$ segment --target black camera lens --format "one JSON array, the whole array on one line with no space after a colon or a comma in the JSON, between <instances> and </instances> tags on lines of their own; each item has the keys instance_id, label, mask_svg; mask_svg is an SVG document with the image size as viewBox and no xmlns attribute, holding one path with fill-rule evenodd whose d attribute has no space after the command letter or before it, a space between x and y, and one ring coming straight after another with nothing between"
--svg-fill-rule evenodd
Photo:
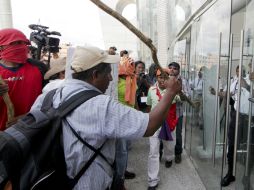
<instances>
[{"instance_id":1,"label":"black camera lens","mask_svg":"<svg viewBox=\"0 0 254 190\"><path fill-rule=\"evenodd\" d=\"M140 73L139 76L141 78L145 78L146 77L145 73Z\"/></svg>"}]
</instances>

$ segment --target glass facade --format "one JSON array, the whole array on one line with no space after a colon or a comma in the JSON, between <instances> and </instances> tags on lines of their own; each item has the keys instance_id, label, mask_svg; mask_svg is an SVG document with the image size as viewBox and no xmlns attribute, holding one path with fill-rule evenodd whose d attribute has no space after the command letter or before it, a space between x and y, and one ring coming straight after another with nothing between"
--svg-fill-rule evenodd
<instances>
[{"instance_id":1,"label":"glass facade","mask_svg":"<svg viewBox=\"0 0 254 190\"><path fill-rule=\"evenodd\" d=\"M234 138L236 137L233 143L235 148L233 173L236 177L236 182L225 188L226 189L253 189L254 185L253 180L254 151L253 136L253 117L250 111L248 110L252 103L248 101L248 97L253 97L252 92L247 92L241 89L237 97L240 97L239 106L235 105L231 108L236 111L236 118L230 118L231 109L225 97L223 98L211 94L211 88L218 92L225 92L232 78L236 76L236 67L240 65L242 76L249 83L251 88L253 89L252 83L248 80L248 74L253 68L253 43L254 25L251 18L254 16L254 2L249 0L244 1L236 0L218 0L207 10L194 20L191 25L175 44L174 51L173 60L179 62L182 67L181 73L189 82L192 89L192 100L198 106L193 108L187 104L185 111L185 149L187 153L191 158L203 182L207 189L223 189L220 184L221 180L228 172L228 163L227 159L228 147L227 133L233 129L228 125L232 119L236 119ZM186 21L205 1L185 1L179 1L175 4L179 4L188 3L191 8L187 9ZM178 30L182 29L177 27Z\"/></svg>"},{"instance_id":2,"label":"glass facade","mask_svg":"<svg viewBox=\"0 0 254 190\"><path fill-rule=\"evenodd\" d=\"M183 124L184 130L184 147L189 157L190 157L204 184L208 190L221 189L229 189L246 190L254 188L253 176L254 154L254 135L253 114L249 111L253 103L247 99L253 97L252 91L253 87L252 83L248 79L249 74L253 69L253 49L254 25L252 19L254 16L254 0L219 0L215 1L203 0L175 0L170 3L168 10L171 14L168 20L168 30L171 35L176 34L180 31L184 31L181 36L177 36L174 44L169 38L169 61L177 61L181 66L181 76L187 79L192 90L191 98L196 106L192 107L186 103L185 107L184 120ZM158 38L156 13L156 1L138 0L139 9L137 14L144 15L139 17L142 22L140 29L149 35L157 46ZM222 178L227 174L229 163L227 159L227 155L229 151L227 132L232 131L232 126L236 128L233 141L234 153L233 175L236 177L236 182L231 184L229 187L222 188L220 184ZM237 104L230 106L226 97L232 78L237 76L236 69L239 65L242 77L250 86L249 90L242 90L240 83L236 85L235 89L239 98L239 105ZM142 47L139 52L148 59L150 52L146 47ZM210 93L213 89L217 92L225 92L223 98ZM186 23L198 10L200 14L193 18L187 27L183 28ZM213 4L203 12L199 10L213 1ZM230 117L233 109L236 113L235 118ZM236 118L235 124L231 126L228 124Z\"/></svg>"},{"instance_id":3,"label":"glass facade","mask_svg":"<svg viewBox=\"0 0 254 190\"><path fill-rule=\"evenodd\" d=\"M236 159L236 189L254 189L254 171L253 167L254 163L254 143L253 116L254 114L250 110L254 109L247 109L245 113L241 105L243 105L248 108L253 107L253 101L248 101L249 94L247 92L247 97L243 90L241 90L240 106L239 111L239 119L237 131L238 131L237 137L237 145L236 152L237 150ZM242 12L243 16L242 18L243 22L242 33L239 45L242 46L242 55L241 52L241 47L238 56L239 54L239 59L242 64L242 71L242 75L246 75L248 80L249 73L253 70L253 45L254 25L252 21L254 14L254 0L250 1L244 1L245 5L241 12ZM250 91L250 97L253 97L253 93ZM251 89L253 89L252 83L250 83Z\"/></svg>"},{"instance_id":4,"label":"glass facade","mask_svg":"<svg viewBox=\"0 0 254 190\"><path fill-rule=\"evenodd\" d=\"M175 8L177 12L179 12L181 13L176 13L176 15L181 14L182 14L181 12L184 11L184 15L182 15L180 19L176 19L178 18L176 16L175 22L176 28L176 32L179 32L180 30L189 18L207 1L205 0L176 0L175 4Z\"/></svg>"},{"instance_id":5,"label":"glass facade","mask_svg":"<svg viewBox=\"0 0 254 190\"><path fill-rule=\"evenodd\" d=\"M225 124L223 120L224 114L224 106L223 102L210 93L210 88L222 90L227 82L228 56L223 57L222 55L228 55L229 51L230 19L230 14L231 0L222 0L216 2L213 7L212 7L195 21L191 28L191 42L190 72L189 79L192 90L192 97L193 101L199 104L198 108L190 109L191 120L187 120L188 126L192 127L191 141L190 154L194 161L198 171L207 189L219 189L220 187L219 183L221 178L221 161L223 149L221 145L223 141L223 135ZM219 87L215 82L220 79ZM219 68L220 72L219 77L217 73ZM198 81L202 82L202 85L198 84ZM207 171L211 171L208 174Z\"/></svg>"}]
</instances>

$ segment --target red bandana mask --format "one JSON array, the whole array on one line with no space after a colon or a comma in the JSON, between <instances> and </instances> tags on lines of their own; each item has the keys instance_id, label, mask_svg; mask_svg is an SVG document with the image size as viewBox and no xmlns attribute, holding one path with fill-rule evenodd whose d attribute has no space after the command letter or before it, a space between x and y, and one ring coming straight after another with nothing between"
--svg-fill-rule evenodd
<instances>
[{"instance_id":1,"label":"red bandana mask","mask_svg":"<svg viewBox=\"0 0 254 190\"><path fill-rule=\"evenodd\" d=\"M28 53L28 48L26 44L18 44L14 45L10 45L5 48L6 49L0 50L0 59L2 59L6 61L17 63L24 64L26 62Z\"/></svg>"}]
</instances>

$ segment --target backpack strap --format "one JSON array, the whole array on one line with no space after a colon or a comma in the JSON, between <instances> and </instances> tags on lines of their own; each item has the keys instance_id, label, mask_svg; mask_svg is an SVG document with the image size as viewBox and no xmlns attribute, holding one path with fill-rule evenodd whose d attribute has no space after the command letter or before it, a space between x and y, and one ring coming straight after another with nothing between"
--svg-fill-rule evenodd
<instances>
[{"instance_id":1,"label":"backpack strap","mask_svg":"<svg viewBox=\"0 0 254 190\"><path fill-rule=\"evenodd\" d=\"M77 132L72 128L67 120L66 120L70 128L73 133L78 139L80 141L86 146L93 151L94 151L94 154L92 156L83 167L75 177L71 181L72 188L74 187L79 180L80 178L89 167L98 155L102 157L104 161L105 161L110 165L113 170L114 168L114 167L101 152L101 150L106 142L106 141L97 149L92 146L89 144L77 134Z\"/></svg>"},{"instance_id":2,"label":"backpack strap","mask_svg":"<svg viewBox=\"0 0 254 190\"><path fill-rule=\"evenodd\" d=\"M71 127L68 121L67 122L69 125L71 130L74 134L79 140L80 141L86 146L90 149L96 153L97 151L99 150L95 148L89 144L79 136L75 130ZM98 152L97 154L101 156L113 169L113 166L101 152Z\"/></svg>"},{"instance_id":3,"label":"backpack strap","mask_svg":"<svg viewBox=\"0 0 254 190\"><path fill-rule=\"evenodd\" d=\"M93 90L86 90L78 93L72 96L60 105L56 110L58 115L63 118L64 117L80 105L90 99L96 96L101 94L100 92ZM113 169L113 166L107 159L100 151L103 147L106 142L106 141L97 149L92 146L89 144L79 136L77 132L73 129L67 120L65 120L68 124L70 128L73 133L78 139L79 141L93 151L95 152L92 156L79 172L73 179L70 179L70 184L71 189L75 187L80 178L89 167L98 155L100 155ZM52 109L53 101L53 97L57 89L55 89L48 92L43 101L41 110L45 113L47 113L47 111Z\"/></svg>"},{"instance_id":4,"label":"backpack strap","mask_svg":"<svg viewBox=\"0 0 254 190\"><path fill-rule=\"evenodd\" d=\"M52 89L54 90L49 91L46 95L44 99L41 107L41 111L45 113L47 111L51 108L52 108L53 102L53 96L54 96L57 89Z\"/></svg>"},{"instance_id":5,"label":"backpack strap","mask_svg":"<svg viewBox=\"0 0 254 190\"><path fill-rule=\"evenodd\" d=\"M81 177L90 166L99 154L113 169L113 165L109 163L109 162L106 158L101 152L101 150L105 144L106 142L106 141L97 149L96 149L82 139L73 128L69 125L72 131L79 140L85 145L89 148L93 150L94 152L94 154L92 156L82 168L78 173L73 179L70 179L69 184L70 188L73 189L78 182Z\"/></svg>"},{"instance_id":6,"label":"backpack strap","mask_svg":"<svg viewBox=\"0 0 254 190\"><path fill-rule=\"evenodd\" d=\"M79 141L93 151L94 151L94 153L90 159L87 162L73 179L70 179L70 184L71 189L75 187L81 177L90 166L96 158L98 155L102 157L104 161L108 163L112 168L114 168L113 166L101 152L101 150L105 144L107 142L106 141L97 149L92 146L79 136L77 132L73 129L67 120L65 119L74 135L76 136ZM73 96L58 108L60 116L62 117L66 116L69 112L73 110L78 106L91 98L96 96L100 94L102 94L97 91L91 90L87 90L89 91L84 91L80 92ZM68 103L71 102L71 104Z\"/></svg>"},{"instance_id":7,"label":"backpack strap","mask_svg":"<svg viewBox=\"0 0 254 190\"><path fill-rule=\"evenodd\" d=\"M63 118L64 117L80 105L90 99L96 96L101 94L100 92L93 90L86 90L79 92L72 96L60 105L57 109L57 113L59 116ZM42 104L41 111L47 114L47 111L51 110L53 106L53 97L55 94L57 90L58 89L55 89L48 92L45 97Z\"/></svg>"},{"instance_id":8,"label":"backpack strap","mask_svg":"<svg viewBox=\"0 0 254 190\"><path fill-rule=\"evenodd\" d=\"M60 105L58 109L58 113L60 117L64 117L69 113L75 109L77 107L88 100L96 96L101 94L100 92L93 90L84 90L86 91L82 91L74 95L64 102L64 103Z\"/></svg>"}]
</instances>

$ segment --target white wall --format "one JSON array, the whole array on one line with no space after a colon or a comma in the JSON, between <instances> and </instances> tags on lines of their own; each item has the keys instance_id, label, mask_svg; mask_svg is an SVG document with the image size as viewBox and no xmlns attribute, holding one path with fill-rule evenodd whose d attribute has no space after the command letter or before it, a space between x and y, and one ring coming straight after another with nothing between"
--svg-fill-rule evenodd
<instances>
[{"instance_id":1,"label":"white wall","mask_svg":"<svg viewBox=\"0 0 254 190\"><path fill-rule=\"evenodd\" d=\"M102 31L104 42L104 48L107 49L111 46L115 46L117 48L117 52L121 52L119 51L126 49L126 50L130 50L133 52L129 55L137 60L137 42L138 38L131 32L121 23L113 17L102 11L99 12L101 21ZM115 10L116 4L117 4L117 0L112 0L110 1L105 1L106 4ZM131 21L136 27L137 20L136 19Z\"/></svg>"}]
</instances>

